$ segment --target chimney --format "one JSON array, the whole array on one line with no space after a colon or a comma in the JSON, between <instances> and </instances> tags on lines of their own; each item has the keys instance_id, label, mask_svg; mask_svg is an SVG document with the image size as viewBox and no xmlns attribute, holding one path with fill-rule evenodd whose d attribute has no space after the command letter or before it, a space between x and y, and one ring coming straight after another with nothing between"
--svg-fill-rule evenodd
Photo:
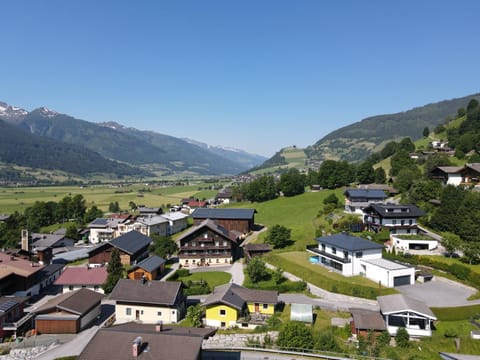
<instances>
[{"instance_id":1,"label":"chimney","mask_svg":"<svg viewBox=\"0 0 480 360\"><path fill-rule=\"evenodd\" d=\"M164 322L161 321L157 322L157 323L155 327L155 331L157 332L161 332L163 329L163 323Z\"/></svg>"},{"instance_id":2,"label":"chimney","mask_svg":"<svg viewBox=\"0 0 480 360\"><path fill-rule=\"evenodd\" d=\"M132 347L132 354L135 358L139 356L141 351L142 339L141 337L137 337L133 342Z\"/></svg>"}]
</instances>

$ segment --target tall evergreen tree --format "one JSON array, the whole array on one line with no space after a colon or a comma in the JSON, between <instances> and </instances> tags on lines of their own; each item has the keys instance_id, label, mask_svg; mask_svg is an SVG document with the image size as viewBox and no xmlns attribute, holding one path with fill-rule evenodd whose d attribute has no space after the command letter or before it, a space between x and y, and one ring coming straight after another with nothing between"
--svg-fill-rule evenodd
<instances>
[{"instance_id":1,"label":"tall evergreen tree","mask_svg":"<svg viewBox=\"0 0 480 360\"><path fill-rule=\"evenodd\" d=\"M107 278L105 282L102 287L105 293L108 294L112 291L119 279L123 278L123 267L121 263L120 256L118 249L114 248L111 254L110 260L107 267Z\"/></svg>"}]
</instances>

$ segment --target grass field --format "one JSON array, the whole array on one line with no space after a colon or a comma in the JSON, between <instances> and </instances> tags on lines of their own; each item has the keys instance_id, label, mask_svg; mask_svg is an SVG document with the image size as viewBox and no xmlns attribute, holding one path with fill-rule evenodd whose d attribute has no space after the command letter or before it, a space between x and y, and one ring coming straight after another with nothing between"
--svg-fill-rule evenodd
<instances>
[{"instance_id":1,"label":"grass field","mask_svg":"<svg viewBox=\"0 0 480 360\"><path fill-rule=\"evenodd\" d=\"M189 281L195 282L200 281L206 281L212 290L217 286L225 284L231 281L231 274L225 272L217 271L213 271L211 272L204 272L192 273L188 276L178 278L179 281L183 281L185 283Z\"/></svg>"},{"instance_id":2,"label":"grass field","mask_svg":"<svg viewBox=\"0 0 480 360\"><path fill-rule=\"evenodd\" d=\"M53 201L58 202L64 197L69 195L73 196L79 194L83 195L86 200L87 207L95 205L104 211L108 211L109 203L118 201L121 209L129 209L129 203L133 202L138 205L142 205L154 207L166 206L168 204L174 205L179 203L181 199L193 196L200 199L211 198L219 191L215 190L204 190L213 184L200 183L195 185L183 186L173 186L169 187L149 186L144 184L132 185L127 185L120 187L116 187L104 185L85 187L74 186L62 187L37 187L15 188L0 188L0 213L12 213L16 211L22 212L36 201Z\"/></svg>"}]
</instances>

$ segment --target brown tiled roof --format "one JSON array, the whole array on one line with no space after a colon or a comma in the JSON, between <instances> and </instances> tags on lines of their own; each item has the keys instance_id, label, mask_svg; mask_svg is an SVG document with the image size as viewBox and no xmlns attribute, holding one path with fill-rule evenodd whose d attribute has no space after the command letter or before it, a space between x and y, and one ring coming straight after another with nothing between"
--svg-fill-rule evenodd
<instances>
[{"instance_id":1,"label":"brown tiled roof","mask_svg":"<svg viewBox=\"0 0 480 360\"><path fill-rule=\"evenodd\" d=\"M85 266L79 266L77 267L67 267L60 276L54 283L56 285L102 285L106 280L108 274L105 267L89 268Z\"/></svg>"},{"instance_id":2,"label":"brown tiled roof","mask_svg":"<svg viewBox=\"0 0 480 360\"><path fill-rule=\"evenodd\" d=\"M359 329L368 330L386 330L385 322L380 312L378 311L374 311L365 309L357 308L351 308L350 312L352 315L355 326L355 328Z\"/></svg>"},{"instance_id":3,"label":"brown tiled roof","mask_svg":"<svg viewBox=\"0 0 480 360\"><path fill-rule=\"evenodd\" d=\"M60 295L50 300L39 308L35 309L35 313L45 313L53 311L60 310L82 316L101 302L103 295L97 292L83 288L78 290Z\"/></svg>"},{"instance_id":4,"label":"brown tiled roof","mask_svg":"<svg viewBox=\"0 0 480 360\"><path fill-rule=\"evenodd\" d=\"M127 325L121 328L114 327L100 329L87 345L79 356L77 360L110 359L122 360L125 359L133 359L132 352L133 343L135 339L141 338L140 354L137 359L146 360L191 360L200 359L203 336L174 334L167 332L159 332L143 331L137 328L129 330Z\"/></svg>"},{"instance_id":5,"label":"brown tiled roof","mask_svg":"<svg viewBox=\"0 0 480 360\"><path fill-rule=\"evenodd\" d=\"M110 295L110 299L118 301L131 302L144 304L161 305L165 305L170 306L174 305L178 294L181 290L182 283L174 281L149 281L144 283L140 280L120 279Z\"/></svg>"},{"instance_id":6,"label":"brown tiled roof","mask_svg":"<svg viewBox=\"0 0 480 360\"><path fill-rule=\"evenodd\" d=\"M13 273L25 277L27 277L44 268L44 266L36 263L32 266L32 262L31 261L2 252L0 252L0 279L1 279Z\"/></svg>"}]
</instances>

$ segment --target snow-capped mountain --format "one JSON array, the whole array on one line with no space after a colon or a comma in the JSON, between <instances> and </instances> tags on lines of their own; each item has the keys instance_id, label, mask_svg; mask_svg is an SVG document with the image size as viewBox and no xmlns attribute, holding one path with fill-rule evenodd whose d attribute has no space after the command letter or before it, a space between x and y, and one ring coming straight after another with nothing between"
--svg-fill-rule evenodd
<instances>
[{"instance_id":1,"label":"snow-capped mountain","mask_svg":"<svg viewBox=\"0 0 480 360\"><path fill-rule=\"evenodd\" d=\"M28 114L28 111L18 107L9 105L3 102L0 102L0 116L4 118L13 119L22 117Z\"/></svg>"}]
</instances>

